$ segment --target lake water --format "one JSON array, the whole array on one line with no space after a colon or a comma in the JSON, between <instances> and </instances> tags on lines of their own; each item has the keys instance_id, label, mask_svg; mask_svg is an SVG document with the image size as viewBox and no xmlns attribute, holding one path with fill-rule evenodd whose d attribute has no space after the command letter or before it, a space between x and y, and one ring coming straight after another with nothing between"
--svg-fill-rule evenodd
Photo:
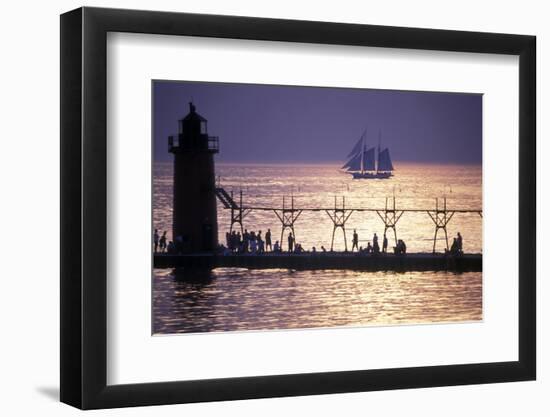
<instances>
[{"instance_id":1,"label":"lake water","mask_svg":"<svg viewBox=\"0 0 550 417\"><path fill-rule=\"evenodd\" d=\"M303 328L473 321L482 319L482 273L416 272L397 273L330 270L316 271L219 269L207 273L200 282L186 282L178 279L176 271L156 268L153 272L153 333L160 334L172 333ZM338 172L338 164L278 164L262 165L240 164L216 164L216 172L222 186L236 195L243 189L245 206L281 207L285 195L285 204L289 205L292 194L296 208L330 208L345 199L346 208L384 209L387 197L396 198L396 209L435 209L436 198L446 196L448 209L478 210L482 208L482 166L439 165L398 163L395 177L384 180L355 180ZM398 238L406 242L408 252L432 252L434 225L426 211L404 213L397 225ZM154 227L167 231L171 240L172 163L156 163L154 167L153 208ZM333 225L325 211L303 211L295 225L296 239L305 249L330 247ZM463 237L464 252L482 253L482 219L478 213L456 213L448 225L449 244L459 231ZM351 249L351 236L355 228L359 236L359 245L366 246L375 232L381 237L384 231L383 223L376 212L352 212L346 225L348 245ZM272 229L273 241L280 240L281 228L279 220L272 211L253 211L246 217L244 227L253 231ZM219 242L224 243L230 220L229 212L218 204ZM338 229L334 243L334 250L344 250L343 232ZM445 248L444 234L440 232L436 250L441 251ZM389 233L389 245L393 245L393 233Z\"/></svg>"}]
</instances>

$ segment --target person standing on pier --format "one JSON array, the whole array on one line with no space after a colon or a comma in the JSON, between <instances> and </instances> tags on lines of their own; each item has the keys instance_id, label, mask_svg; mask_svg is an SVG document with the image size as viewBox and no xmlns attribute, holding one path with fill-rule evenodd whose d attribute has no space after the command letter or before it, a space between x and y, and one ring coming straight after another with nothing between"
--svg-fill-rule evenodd
<instances>
[{"instance_id":1,"label":"person standing on pier","mask_svg":"<svg viewBox=\"0 0 550 417\"><path fill-rule=\"evenodd\" d=\"M254 231L251 231L249 234L249 240L250 252L252 253L256 253L257 247L257 242L256 235Z\"/></svg>"},{"instance_id":2,"label":"person standing on pier","mask_svg":"<svg viewBox=\"0 0 550 417\"><path fill-rule=\"evenodd\" d=\"M163 253L166 251L167 243L167 236L166 238L167 231L164 231L161 238L160 239L159 243L160 245L160 252Z\"/></svg>"},{"instance_id":3,"label":"person standing on pier","mask_svg":"<svg viewBox=\"0 0 550 417\"><path fill-rule=\"evenodd\" d=\"M463 242L462 237L459 231L457 234L457 248L459 253L462 253L463 249Z\"/></svg>"},{"instance_id":4,"label":"person standing on pier","mask_svg":"<svg viewBox=\"0 0 550 417\"><path fill-rule=\"evenodd\" d=\"M168 254L172 254L176 253L175 245L173 241L169 241L167 248L167 252Z\"/></svg>"},{"instance_id":5,"label":"person standing on pier","mask_svg":"<svg viewBox=\"0 0 550 417\"><path fill-rule=\"evenodd\" d=\"M158 229L155 229L154 232L154 239L153 237L154 243L154 253L158 253L159 239Z\"/></svg>"},{"instance_id":6,"label":"person standing on pier","mask_svg":"<svg viewBox=\"0 0 550 417\"><path fill-rule=\"evenodd\" d=\"M383 245L382 252L385 253L387 252L388 242L385 232L384 234L383 241Z\"/></svg>"},{"instance_id":7,"label":"person standing on pier","mask_svg":"<svg viewBox=\"0 0 550 417\"><path fill-rule=\"evenodd\" d=\"M352 253L356 248L359 252L358 243L358 235L356 231L356 229L354 229L352 244Z\"/></svg>"},{"instance_id":8,"label":"person standing on pier","mask_svg":"<svg viewBox=\"0 0 550 417\"><path fill-rule=\"evenodd\" d=\"M294 238L291 232L290 234L289 232L288 237L288 251L290 254L293 250Z\"/></svg>"},{"instance_id":9,"label":"person standing on pier","mask_svg":"<svg viewBox=\"0 0 550 417\"><path fill-rule=\"evenodd\" d=\"M248 253L250 235L246 228L243 234L243 245L242 252L244 253Z\"/></svg>"},{"instance_id":10,"label":"person standing on pier","mask_svg":"<svg viewBox=\"0 0 550 417\"><path fill-rule=\"evenodd\" d=\"M267 251L269 247L269 251L272 251L271 238L271 232L269 228L265 235L265 247L266 251Z\"/></svg>"},{"instance_id":11,"label":"person standing on pier","mask_svg":"<svg viewBox=\"0 0 550 417\"><path fill-rule=\"evenodd\" d=\"M265 248L264 241L261 236L262 231L260 230L257 235L257 239L258 251L259 253L263 253L265 252Z\"/></svg>"},{"instance_id":12,"label":"person standing on pier","mask_svg":"<svg viewBox=\"0 0 550 417\"><path fill-rule=\"evenodd\" d=\"M261 235L262 233L261 229L257 234L256 237L257 242L258 252L261 253L264 251L264 242Z\"/></svg>"},{"instance_id":13,"label":"person standing on pier","mask_svg":"<svg viewBox=\"0 0 550 417\"><path fill-rule=\"evenodd\" d=\"M374 233L373 239L373 243L372 247L373 253L377 254L378 253L380 252L380 248L378 242L378 237L376 233Z\"/></svg>"},{"instance_id":14,"label":"person standing on pier","mask_svg":"<svg viewBox=\"0 0 550 417\"><path fill-rule=\"evenodd\" d=\"M458 240L457 238L453 238L453 242L451 246L450 253L450 254L455 256L459 254L458 244Z\"/></svg>"}]
</instances>

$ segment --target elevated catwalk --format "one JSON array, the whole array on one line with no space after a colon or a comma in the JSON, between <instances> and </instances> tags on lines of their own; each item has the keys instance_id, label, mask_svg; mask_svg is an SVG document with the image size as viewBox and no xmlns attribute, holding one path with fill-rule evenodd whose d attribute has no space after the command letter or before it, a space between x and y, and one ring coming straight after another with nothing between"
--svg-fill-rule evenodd
<instances>
[{"instance_id":1,"label":"elevated catwalk","mask_svg":"<svg viewBox=\"0 0 550 417\"><path fill-rule=\"evenodd\" d=\"M376 271L440 271L445 270L461 272L470 271L482 271L482 254L466 254L456 257L427 253L412 253L404 255L384 254L379 255L350 253L316 253L292 254L284 253L276 254L270 253L264 254L228 255L200 254L180 255L154 254L154 268L205 268L234 267L254 269L264 269L277 268L302 270L321 269L342 269Z\"/></svg>"},{"instance_id":2,"label":"elevated catwalk","mask_svg":"<svg viewBox=\"0 0 550 417\"><path fill-rule=\"evenodd\" d=\"M384 224L384 236L389 230L393 231L395 244L397 244L397 223L404 213L426 213L434 223L433 248L432 253L436 254L436 245L439 231L444 234L445 249L449 250L449 244L447 230L447 226L455 214L476 214L483 218L482 209L459 209L447 208L447 197L435 198L435 207L429 208L396 208L396 197L385 197L385 208L363 207L346 207L345 197L342 197L341 206L337 202L337 197L334 198L334 207L297 207L294 203L294 196L291 196L289 207L284 196L282 206L277 207L257 206L248 206L243 203L243 192L239 191L239 200L235 202L233 192L227 192L223 187L217 187L214 192L225 209L230 210L231 216L229 231L231 234L236 224L242 236L244 229L244 219L251 211L272 211L277 217L281 224L280 242L284 241L284 232L288 230L296 238L295 224L303 211L316 212L325 212L330 218L333 224L332 236L330 248L334 249L334 239L336 230L341 229L343 233L345 248L347 252L346 223L353 212L372 212L377 214Z\"/></svg>"}]
</instances>

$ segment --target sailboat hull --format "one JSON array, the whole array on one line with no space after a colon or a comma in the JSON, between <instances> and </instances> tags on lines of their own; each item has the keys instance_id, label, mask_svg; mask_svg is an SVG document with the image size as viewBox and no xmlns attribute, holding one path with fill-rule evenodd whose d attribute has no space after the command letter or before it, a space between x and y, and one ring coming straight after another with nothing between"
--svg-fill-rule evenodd
<instances>
[{"instance_id":1,"label":"sailboat hull","mask_svg":"<svg viewBox=\"0 0 550 417\"><path fill-rule=\"evenodd\" d=\"M357 172L353 172L352 175L353 179L386 179L391 177L393 173L389 172L363 172L365 173Z\"/></svg>"}]
</instances>

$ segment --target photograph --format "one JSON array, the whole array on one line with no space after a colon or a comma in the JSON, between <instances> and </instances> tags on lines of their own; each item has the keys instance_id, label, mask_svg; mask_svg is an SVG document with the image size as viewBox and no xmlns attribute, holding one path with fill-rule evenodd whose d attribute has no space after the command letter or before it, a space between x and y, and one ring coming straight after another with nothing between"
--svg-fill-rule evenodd
<instances>
[{"instance_id":1,"label":"photograph","mask_svg":"<svg viewBox=\"0 0 550 417\"><path fill-rule=\"evenodd\" d=\"M474 92L417 91L174 80L152 80L152 200L151 245L152 267L152 335L239 331L259 331L377 326L478 322L483 320L483 94Z\"/></svg>"}]
</instances>

